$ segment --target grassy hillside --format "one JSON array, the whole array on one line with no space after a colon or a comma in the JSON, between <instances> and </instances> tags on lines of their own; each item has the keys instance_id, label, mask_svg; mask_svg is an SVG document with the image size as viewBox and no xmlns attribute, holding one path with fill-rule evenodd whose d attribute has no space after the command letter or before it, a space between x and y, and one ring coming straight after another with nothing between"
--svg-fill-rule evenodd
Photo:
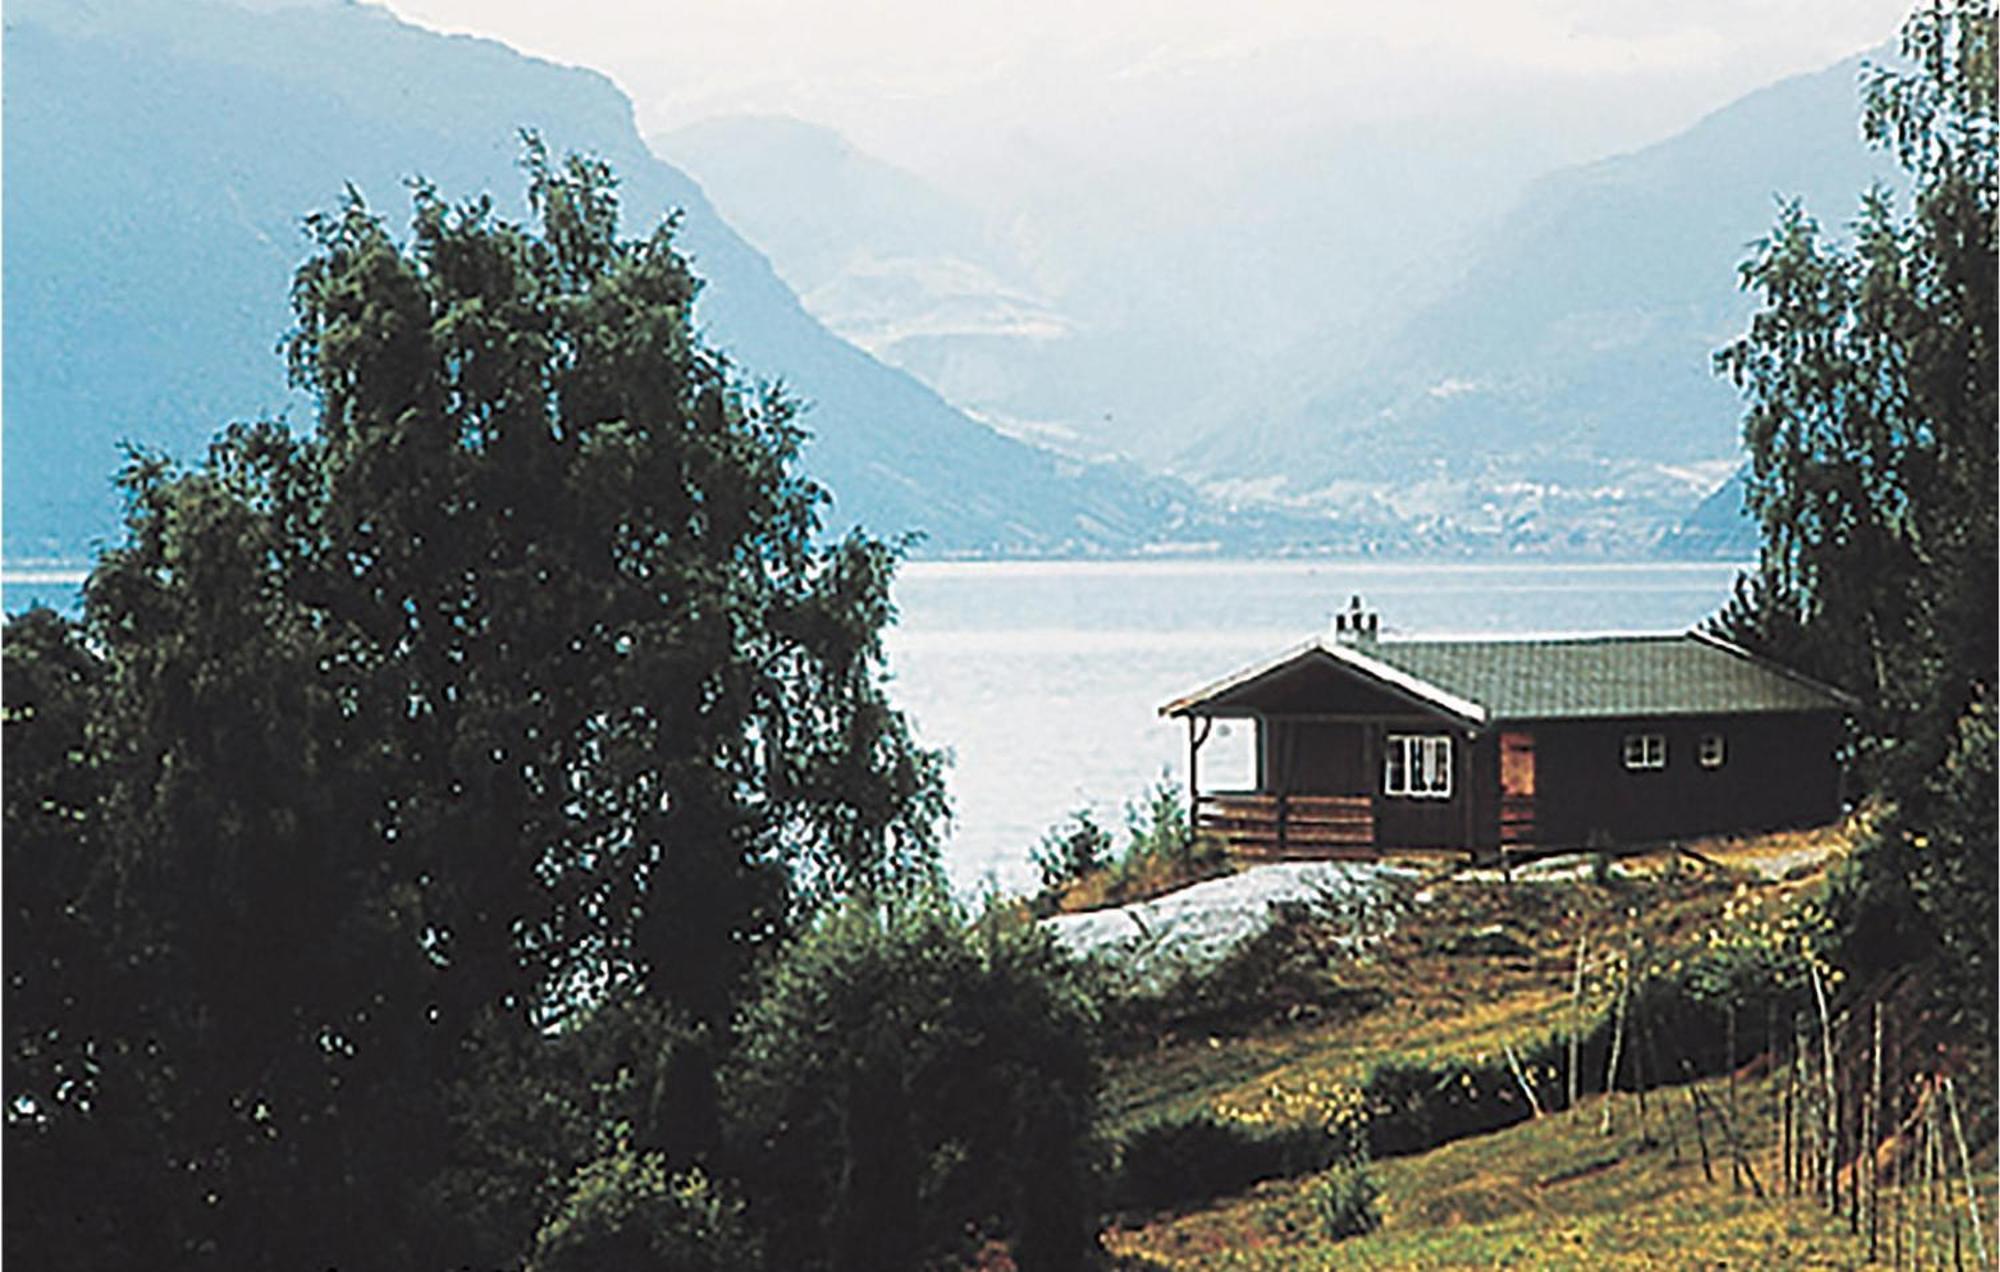
<instances>
[{"instance_id":1,"label":"grassy hillside","mask_svg":"<svg viewBox=\"0 0 2000 1272\"><path fill-rule=\"evenodd\" d=\"M1158 1016L1129 1028L1113 1070L1106 1116L1113 1139L1129 1139L1135 1128L1206 1115L1243 1127L1314 1118L1342 1092L1383 1090L1385 1068L1471 1084L1521 1061L1521 1081L1534 1085L1544 1112L1518 1104L1493 1116L1501 1129L1456 1136L1426 1152L1377 1152L1368 1171L1381 1191L1379 1231L1331 1241L1317 1216L1319 1178L1279 1178L1193 1206L1121 1214L1104 1243L1130 1268L1858 1266L1867 1260L1865 1213L1854 1230L1811 1197L1792 1192L1780 1154L1780 1114L1797 1106L1788 1027L1777 1013L1742 1012L1733 1068L1720 1029L1707 1036L1657 1007L1646 1030L1636 1010L1620 1043L1619 1087L1604 1097L1605 1024L1618 1002L1625 958L1670 981L1749 933L1786 931L1861 829L1853 824L1818 831L1717 840L1613 863L1580 859L1567 869L1503 877L1465 870L1415 883L1399 928L1360 960L1344 959L1303 924L1273 950L1234 1015ZM1734 1180L1719 1117L1729 1108L1751 1170L1771 1196L1756 1197L1746 1175ZM1950 1180L1934 1172L1942 1206L1925 1228L1950 1260ZM1564 1109L1570 1025L1583 1025L1577 1106ZM1704 1124L1698 1139L1682 1058L1701 1078ZM1916 1241L1915 1214L1929 1215L1910 1190L1903 1242ZM1893 1189L1878 1210L1878 1242L1887 1250ZM1961 1223L1957 1236L1966 1267L1973 1264L1971 1229ZM1984 1214L1992 1218L1991 1161L1983 1162ZM1374 1118L1393 1123L1405 1112L1377 1101Z\"/></svg>"}]
</instances>

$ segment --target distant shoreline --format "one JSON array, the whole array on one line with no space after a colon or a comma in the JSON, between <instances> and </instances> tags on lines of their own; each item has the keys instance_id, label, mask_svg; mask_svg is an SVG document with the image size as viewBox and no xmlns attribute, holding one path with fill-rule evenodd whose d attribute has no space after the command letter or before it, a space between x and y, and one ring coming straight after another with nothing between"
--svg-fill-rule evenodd
<instances>
[{"instance_id":1,"label":"distant shoreline","mask_svg":"<svg viewBox=\"0 0 2000 1272\"><path fill-rule=\"evenodd\" d=\"M934 575L1005 570L1088 574L1110 569L1141 569L1153 573L1204 573L1222 569L1279 571L1316 566L1331 566L1364 572L1393 570L1528 571L1557 567L1569 570L1627 571L1639 568L1663 570L1751 569L1756 561L1721 558L1592 557L1570 558L1516 554L1392 557L1336 554L1142 555L1009 555L1005 556L913 555L904 562L902 570ZM0 586L82 585L93 568L87 563L55 561L0 568Z\"/></svg>"}]
</instances>

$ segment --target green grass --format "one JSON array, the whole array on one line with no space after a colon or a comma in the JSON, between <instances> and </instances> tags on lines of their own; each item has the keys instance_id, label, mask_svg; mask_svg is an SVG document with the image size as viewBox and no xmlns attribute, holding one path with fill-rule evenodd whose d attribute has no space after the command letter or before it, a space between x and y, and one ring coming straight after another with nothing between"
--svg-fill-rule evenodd
<instances>
[{"instance_id":1,"label":"green grass","mask_svg":"<svg viewBox=\"0 0 2000 1272\"><path fill-rule=\"evenodd\" d=\"M1378 1162L1370 1168L1382 1191L1383 1227L1367 1236L1331 1241L1314 1230L1307 1179L1266 1184L1241 1197L1111 1232L1105 1244L1134 1268L1207 1269L1490 1268L1852 1268L1868 1266L1866 1241L1809 1198L1753 1195L1747 1183L1735 1187L1711 1125L1712 1180L1704 1177L1682 1088L1663 1088L1648 1095L1650 1137L1640 1136L1636 1097L1616 1095L1614 1134L1598 1134L1603 1098L1585 1100L1573 1114L1556 1114L1415 1156ZM1750 1140L1752 1165L1768 1191L1777 1180L1771 1083L1745 1081L1739 1088L1740 1125ZM1679 1158L1666 1141L1662 1116L1675 1118ZM1727 1099L1722 1079L1702 1085L1718 1105ZM1969 1231L1962 1236L1966 1266L1972 1265ZM1949 1239L1940 1228L1940 1250L1949 1258Z\"/></svg>"},{"instance_id":2,"label":"green grass","mask_svg":"<svg viewBox=\"0 0 2000 1272\"><path fill-rule=\"evenodd\" d=\"M1755 1196L1732 1185L1722 1145L1709 1127L1715 1178L1704 1179L1683 1087L1649 1094L1649 1136L1640 1135L1636 1096L1614 1095L1614 1134L1597 1134L1604 1096L1587 1097L1575 1113L1559 1113L1370 1167L1381 1192L1382 1229L1338 1242L1320 1233L1310 1202L1313 1178L1272 1182L1177 1213L1125 1216L1105 1239L1127 1268L1758 1268L1866 1267L1866 1245L1810 1199ZM1746 890L1763 905L1786 906L1810 880L1760 881L1740 870L1736 859L1795 846L1796 836L1703 845L1714 867L1661 857L1617 882L1521 885L1432 883L1434 897L1365 960L1330 958L1318 969L1332 1001L1373 1003L1371 1011L1302 1012L1297 1001L1228 1035L1176 1034L1130 1040L1112 1067L1105 1118L1113 1133L1151 1118L1207 1108L1239 1111L1279 1093L1360 1081L1382 1059L1476 1058L1547 1036L1566 1026L1577 937L1586 934L1593 957L1585 1003L1601 1011L1613 993L1605 955L1642 940L1658 960L1692 949ZM1739 1077L1740 1124L1766 1188L1777 1182L1771 1084ZM1448 954L1451 936L1493 923L1505 923L1529 948L1515 958ZM1670 1110L1678 1136L1678 1160L1661 1119ZM1723 1104L1726 1081L1712 1078L1701 1086Z\"/></svg>"},{"instance_id":3,"label":"green grass","mask_svg":"<svg viewBox=\"0 0 2000 1272\"><path fill-rule=\"evenodd\" d=\"M1377 949L1359 961L1336 953L1305 973L1323 985L1316 1001L1294 1002L1230 1035L1163 1031L1155 1036L1125 1038L1110 1074L1106 1103L1107 1128L1114 1133L1153 1118L1252 1097L1271 1086L1359 1081L1376 1062L1393 1055L1419 1060L1483 1056L1545 1036L1567 1022L1576 935L1586 931L1600 958L1641 931L1656 951L1689 941L1719 918L1734 889L1733 878L1695 871L1608 886L1588 883L1504 886L1444 883ZM1498 922L1517 930L1531 947L1527 957L1511 959L1448 954L1443 947L1453 935ZM1586 984L1586 1011L1603 1010L1615 990L1601 974Z\"/></svg>"}]
</instances>

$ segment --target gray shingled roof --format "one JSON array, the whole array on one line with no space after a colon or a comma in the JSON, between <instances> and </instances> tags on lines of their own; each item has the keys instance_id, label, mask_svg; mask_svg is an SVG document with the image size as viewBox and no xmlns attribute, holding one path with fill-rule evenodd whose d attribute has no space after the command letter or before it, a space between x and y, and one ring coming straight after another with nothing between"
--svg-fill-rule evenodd
<instances>
[{"instance_id":1,"label":"gray shingled roof","mask_svg":"<svg viewBox=\"0 0 2000 1272\"><path fill-rule=\"evenodd\" d=\"M1356 651L1485 708L1486 719L1546 719L1838 710L1846 705L1837 692L1714 640L1692 635L1510 640L1388 640L1356 646Z\"/></svg>"}]
</instances>

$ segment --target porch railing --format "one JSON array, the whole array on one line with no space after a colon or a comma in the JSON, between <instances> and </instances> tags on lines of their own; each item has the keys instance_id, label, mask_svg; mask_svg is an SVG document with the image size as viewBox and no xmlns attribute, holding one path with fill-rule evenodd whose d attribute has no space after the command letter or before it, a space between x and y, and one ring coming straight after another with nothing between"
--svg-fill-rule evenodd
<instances>
[{"instance_id":1,"label":"porch railing","mask_svg":"<svg viewBox=\"0 0 2000 1272\"><path fill-rule=\"evenodd\" d=\"M1294 794L1201 794L1195 801L1196 830L1223 839L1235 851L1250 856L1323 857L1352 855L1355 849L1373 850L1375 839L1374 815L1371 797Z\"/></svg>"}]
</instances>

